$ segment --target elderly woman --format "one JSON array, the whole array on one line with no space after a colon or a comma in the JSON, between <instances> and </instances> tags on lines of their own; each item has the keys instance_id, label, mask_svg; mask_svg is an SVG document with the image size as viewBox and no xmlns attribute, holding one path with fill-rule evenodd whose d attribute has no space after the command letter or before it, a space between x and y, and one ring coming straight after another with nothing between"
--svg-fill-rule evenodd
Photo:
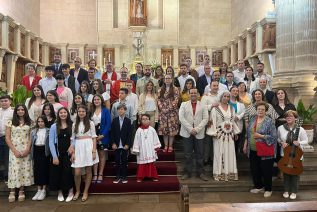
<instances>
[{"instance_id":1,"label":"elderly woman","mask_svg":"<svg viewBox=\"0 0 317 212\"><path fill-rule=\"evenodd\" d=\"M296 132L296 126L295 121L298 117L298 115L296 111L292 110L288 110L284 115L286 120L286 123L278 127L278 132L277 130L278 137L278 141L282 148L281 153L283 157L284 153L283 149L290 145L294 144L296 146L302 149L302 145L306 144L308 143L308 139L306 131L301 127L300 127L299 131L299 135L297 140L292 140L292 136L293 138ZM296 195L298 190L298 186L299 176L297 175L291 175L284 173L284 190L283 197L285 198L296 199Z\"/></svg>"},{"instance_id":2,"label":"elderly woman","mask_svg":"<svg viewBox=\"0 0 317 212\"><path fill-rule=\"evenodd\" d=\"M233 107L229 104L230 96L230 91L225 91L220 97L220 103L218 107L214 107L211 112L211 119L213 123L211 126L210 135L213 136L213 147L214 151L213 166L213 176L216 181L222 180L226 181L231 180L238 180L238 176L236 158L234 139L238 137L236 136L240 131L235 121L235 111Z\"/></svg>"},{"instance_id":3,"label":"elderly woman","mask_svg":"<svg viewBox=\"0 0 317 212\"><path fill-rule=\"evenodd\" d=\"M277 132L275 127L274 122L270 117L266 116L269 108L268 104L262 101L256 103L255 107L256 109L256 115L251 117L247 129L246 145L244 147L244 152L247 152L248 156L250 160L250 167L253 180L254 188L249 191L252 193L257 193L264 192L264 197L270 197L272 193L272 174L274 159L276 156ZM273 151L262 151L264 147L270 148Z\"/></svg>"}]
</instances>

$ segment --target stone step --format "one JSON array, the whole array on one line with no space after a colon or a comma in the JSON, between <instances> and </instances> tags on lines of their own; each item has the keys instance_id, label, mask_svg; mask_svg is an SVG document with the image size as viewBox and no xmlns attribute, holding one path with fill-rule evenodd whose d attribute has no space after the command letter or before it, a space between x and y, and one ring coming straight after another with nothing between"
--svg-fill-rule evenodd
<instances>
[{"instance_id":1,"label":"stone step","mask_svg":"<svg viewBox=\"0 0 317 212\"><path fill-rule=\"evenodd\" d=\"M246 192L250 190L253 186L251 177L245 176L240 176L238 181L231 181L227 182L219 181L221 182L216 181L209 177L209 181L203 181L195 177L193 177L187 180L180 180L181 185L188 185L190 192L223 192L227 191L234 192ZM301 190L317 190L317 175L306 175L300 177L299 188ZM275 178L273 178L273 191L283 191L283 180Z\"/></svg>"}]
</instances>

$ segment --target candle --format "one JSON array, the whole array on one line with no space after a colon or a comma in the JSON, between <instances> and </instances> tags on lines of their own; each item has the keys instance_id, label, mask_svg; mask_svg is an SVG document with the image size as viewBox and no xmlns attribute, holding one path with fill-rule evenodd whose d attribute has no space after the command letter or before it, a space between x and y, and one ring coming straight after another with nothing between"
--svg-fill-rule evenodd
<instances>
[{"instance_id":1,"label":"candle","mask_svg":"<svg viewBox=\"0 0 317 212\"><path fill-rule=\"evenodd\" d=\"M163 58L164 58L162 53L161 58L161 64L163 67Z\"/></svg>"},{"instance_id":2,"label":"candle","mask_svg":"<svg viewBox=\"0 0 317 212\"><path fill-rule=\"evenodd\" d=\"M172 58L170 54L170 56L170 67L171 65L171 60Z\"/></svg>"},{"instance_id":3,"label":"candle","mask_svg":"<svg viewBox=\"0 0 317 212\"><path fill-rule=\"evenodd\" d=\"M109 52L108 57L108 62L111 62L111 57Z\"/></svg>"},{"instance_id":4,"label":"candle","mask_svg":"<svg viewBox=\"0 0 317 212\"><path fill-rule=\"evenodd\" d=\"M166 56L166 68L168 65L168 58Z\"/></svg>"}]
</instances>

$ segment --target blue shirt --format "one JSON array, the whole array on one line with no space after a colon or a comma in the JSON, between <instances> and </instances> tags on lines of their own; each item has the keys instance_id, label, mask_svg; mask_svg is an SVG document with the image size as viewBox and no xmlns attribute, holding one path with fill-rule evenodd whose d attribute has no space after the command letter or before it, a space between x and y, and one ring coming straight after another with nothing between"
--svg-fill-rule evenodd
<instances>
[{"instance_id":1,"label":"blue shirt","mask_svg":"<svg viewBox=\"0 0 317 212\"><path fill-rule=\"evenodd\" d=\"M45 96L49 90L55 90L57 85L57 82L55 78L54 77L48 78L46 77L44 78L39 81L39 85L41 85L43 89Z\"/></svg>"}]
</instances>

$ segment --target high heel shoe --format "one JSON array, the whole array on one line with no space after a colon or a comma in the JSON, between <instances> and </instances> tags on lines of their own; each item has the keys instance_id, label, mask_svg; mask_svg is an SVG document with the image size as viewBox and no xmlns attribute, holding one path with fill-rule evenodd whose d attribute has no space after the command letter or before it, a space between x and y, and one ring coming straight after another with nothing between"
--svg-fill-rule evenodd
<instances>
[{"instance_id":1,"label":"high heel shoe","mask_svg":"<svg viewBox=\"0 0 317 212\"><path fill-rule=\"evenodd\" d=\"M173 147L168 147L168 153L172 153L174 151Z\"/></svg>"},{"instance_id":2,"label":"high heel shoe","mask_svg":"<svg viewBox=\"0 0 317 212\"><path fill-rule=\"evenodd\" d=\"M101 183L103 180L103 175L98 175L98 177L96 181L97 184ZM101 178L101 180L98 179Z\"/></svg>"},{"instance_id":3,"label":"high heel shoe","mask_svg":"<svg viewBox=\"0 0 317 212\"><path fill-rule=\"evenodd\" d=\"M75 201L77 201L80 195L80 193L76 192L72 200Z\"/></svg>"},{"instance_id":4,"label":"high heel shoe","mask_svg":"<svg viewBox=\"0 0 317 212\"><path fill-rule=\"evenodd\" d=\"M25 200L25 196L24 191L19 191L18 201L22 202L23 201Z\"/></svg>"},{"instance_id":5,"label":"high heel shoe","mask_svg":"<svg viewBox=\"0 0 317 212\"><path fill-rule=\"evenodd\" d=\"M93 175L93 177L91 183L96 183L97 181L97 179L98 175Z\"/></svg>"},{"instance_id":6,"label":"high heel shoe","mask_svg":"<svg viewBox=\"0 0 317 212\"><path fill-rule=\"evenodd\" d=\"M85 195L84 193L83 196L81 200L83 202L87 201L88 199L88 194Z\"/></svg>"},{"instance_id":7,"label":"high heel shoe","mask_svg":"<svg viewBox=\"0 0 317 212\"><path fill-rule=\"evenodd\" d=\"M168 147L166 145L163 150L164 153L168 152Z\"/></svg>"},{"instance_id":8,"label":"high heel shoe","mask_svg":"<svg viewBox=\"0 0 317 212\"><path fill-rule=\"evenodd\" d=\"M10 192L9 195L8 200L10 203L15 202L15 192Z\"/></svg>"}]
</instances>

